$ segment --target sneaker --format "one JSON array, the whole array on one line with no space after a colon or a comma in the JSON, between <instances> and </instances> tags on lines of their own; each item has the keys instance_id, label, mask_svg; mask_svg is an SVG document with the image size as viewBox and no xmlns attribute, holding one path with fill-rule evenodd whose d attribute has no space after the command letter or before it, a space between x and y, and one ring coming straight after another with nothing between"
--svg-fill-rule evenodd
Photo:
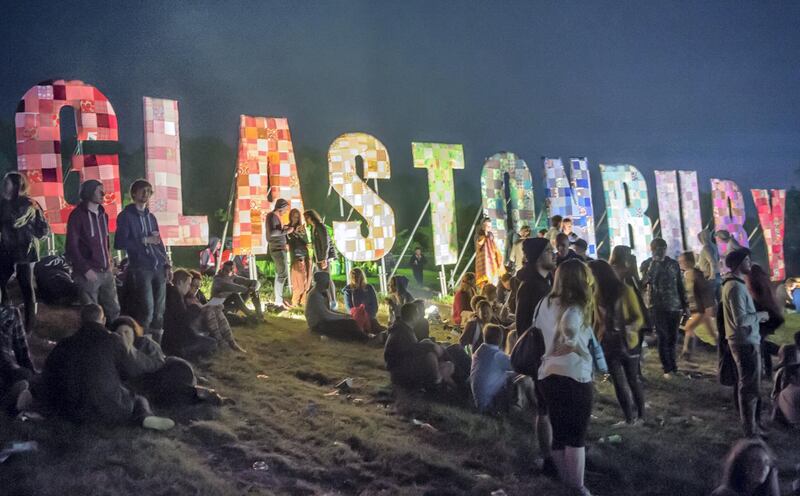
<instances>
[{"instance_id":1,"label":"sneaker","mask_svg":"<svg viewBox=\"0 0 800 496\"><path fill-rule=\"evenodd\" d=\"M173 428L175 424L174 421L168 418L155 416L146 416L142 422L142 428L160 431L165 431Z\"/></svg>"},{"instance_id":2,"label":"sneaker","mask_svg":"<svg viewBox=\"0 0 800 496\"><path fill-rule=\"evenodd\" d=\"M637 418L633 423L632 425L635 427L641 427L645 425L645 419L643 418Z\"/></svg>"},{"instance_id":3,"label":"sneaker","mask_svg":"<svg viewBox=\"0 0 800 496\"><path fill-rule=\"evenodd\" d=\"M671 380L673 378L673 374L669 372L667 372L663 374L663 378L667 380Z\"/></svg>"},{"instance_id":4,"label":"sneaker","mask_svg":"<svg viewBox=\"0 0 800 496\"><path fill-rule=\"evenodd\" d=\"M634 425L634 422L629 422L625 420L622 420L612 424L611 428L615 429L628 427L629 426Z\"/></svg>"}]
</instances>

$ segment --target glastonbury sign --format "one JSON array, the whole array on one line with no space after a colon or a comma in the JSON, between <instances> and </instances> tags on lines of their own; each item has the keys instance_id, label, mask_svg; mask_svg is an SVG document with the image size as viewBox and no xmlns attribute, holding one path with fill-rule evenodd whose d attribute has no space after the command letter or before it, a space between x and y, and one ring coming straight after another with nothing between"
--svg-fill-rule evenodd
<instances>
[{"instance_id":1,"label":"glastonbury sign","mask_svg":"<svg viewBox=\"0 0 800 496\"><path fill-rule=\"evenodd\" d=\"M52 80L34 86L23 95L15 116L18 169L28 178L31 196L42 206L55 234L65 234L67 217L74 207L65 200L62 169L60 111L67 106L74 109L78 141L118 141L117 118L111 103L99 89L81 81ZM242 115L240 121L233 234L233 253L250 255L267 253L264 217L279 197L288 200L292 208L303 209L303 201L287 118ZM332 189L364 219L369 235L361 235L361 221L333 221L335 244L344 257L352 261L380 260L391 251L396 239L395 213L377 192L377 180L390 180L391 164L388 150L377 137L361 132L349 132L337 137L328 149L329 180ZM146 175L156 190L150 207L159 222L167 246L203 245L209 240L207 218L183 215L178 101L143 97ZM481 169L482 209L496 233L501 254L508 230L535 223L533 178L525 161L513 153L503 151L488 158ZM426 142L412 143L413 167L427 169L435 263L441 267L458 262L453 171L464 169L465 159L462 145ZM639 259L648 257L654 222L645 214L649 204L648 186L639 170L631 164L600 164L610 245L630 245ZM573 218L575 233L587 241L589 255L597 254L593 199L587 158L570 158L566 169L559 157L543 159L548 214ZM684 249L700 251L697 234L702 228L697 175L695 171L655 171L656 196L660 214L661 232L674 257ZM772 280L785 279L783 243L786 189L751 189L765 241ZM118 155L77 154L71 162L81 181L100 180L106 193L104 204L113 232L122 203ZM713 228L729 232L734 242L746 247L744 195L734 181L711 178ZM356 174L356 158L363 160L364 178ZM723 254L730 248L724 242L718 247ZM374 189L366 182L372 178Z\"/></svg>"}]
</instances>

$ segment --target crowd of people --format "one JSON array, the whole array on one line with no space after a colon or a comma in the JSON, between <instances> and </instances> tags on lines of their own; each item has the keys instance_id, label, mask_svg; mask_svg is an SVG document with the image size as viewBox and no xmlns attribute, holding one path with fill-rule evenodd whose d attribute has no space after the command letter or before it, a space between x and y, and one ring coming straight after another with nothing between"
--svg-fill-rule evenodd
<instances>
[{"instance_id":1,"label":"crowd of people","mask_svg":"<svg viewBox=\"0 0 800 496\"><path fill-rule=\"evenodd\" d=\"M360 267L353 268L341 293L345 312L337 311L337 293L329 271L336 254L329 233L316 211L290 210L288 202L279 198L266 219L269 252L275 264L274 307L284 309L302 306L310 332L331 338L382 346L389 377L396 387L469 401L482 414L512 417L529 424L540 451L542 472L585 494L586 433L594 404L594 382L599 375L610 378L620 409L619 428L637 428L648 419L641 365L643 349L654 337L665 381L679 374L678 342L681 327L684 333L681 361L692 360L698 326L704 325L718 341L720 382L733 387L735 404L746 440L736 443L725 464L723 480L715 495L776 494L777 474L761 418L760 377L773 371L772 356L776 356L772 419L776 425L800 428L800 331L795 336L795 344L778 347L766 338L783 323L783 313L765 271L751 261L748 249L733 246L721 261L713 232L701 231L702 253L684 252L677 261L667 256L666 241L655 238L650 247L652 256L639 265L628 246L614 246L608 262L587 257L587 243L574 233L571 220L553 217L550 229L532 238L530 227L522 227L505 257L500 255L488 219L481 220L475 240L476 271L464 274L452 301L452 322L461 332L458 342L444 345L431 336L424 301L411 295L408 278L397 274L389 280L389 293L382 303ZM230 401L202 385L192 363L226 348L245 354L230 325L238 319L264 320L258 280L247 277L246 261L227 259L217 238L201 254L198 270L173 269L156 220L147 207L154 190L146 180L136 180L129 189L132 202L119 214L113 248L125 252L126 264L114 263L101 182L87 179L80 187L80 202L68 217L65 256L41 261L42 294L75 296L81 304L79 330L55 344L40 372L33 365L26 341L37 319L34 263L38 262L38 241L50 232L41 208L28 197L25 176L11 172L4 177L0 215L0 289L4 303L0 308L0 407L10 414L33 410L84 422L135 425L161 431L175 426L172 419L155 414L153 406L201 402L222 405ZM425 258L417 249L410 262L416 284L422 286ZM23 305L11 306L6 283L15 274ZM377 320L380 303L386 304L389 316L386 327ZM204 276L213 276L208 299L200 289ZM291 280L291 301L283 300L286 281Z\"/></svg>"}]
</instances>

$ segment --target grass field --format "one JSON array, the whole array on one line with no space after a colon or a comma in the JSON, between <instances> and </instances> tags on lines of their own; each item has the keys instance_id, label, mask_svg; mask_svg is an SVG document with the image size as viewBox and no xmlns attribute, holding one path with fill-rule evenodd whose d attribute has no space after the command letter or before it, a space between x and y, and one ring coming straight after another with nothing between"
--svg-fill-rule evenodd
<instances>
[{"instance_id":1,"label":"grass field","mask_svg":"<svg viewBox=\"0 0 800 496\"><path fill-rule=\"evenodd\" d=\"M380 349L323 340L310 334L303 320L270 316L264 326L236 329L237 339L249 352L244 356L225 351L197 368L223 394L234 399L237 405L217 408L202 405L178 409L159 409L179 422L175 429L159 435L139 429L78 426L54 418L39 422L2 421L0 441L38 440L39 452L10 459L0 466L0 492L7 495L172 494L213 495L264 494L353 494L376 495L409 494L489 494L501 488L507 494L570 494L559 485L538 475L532 464L536 454L528 426L478 415L469 408L442 404L417 396L391 391ZM730 401L730 390L717 385L714 375L715 356L711 351L701 351L694 364L679 363L689 375L668 381L661 379L654 350L645 357L649 420L644 427L612 430L611 425L622 418L609 383L599 382L589 437L587 485L596 495L707 495L717 482L721 458L740 432ZM787 486L800 457L797 433L773 430L769 441L781 459L782 483ZM44 329L73 328L75 316L68 310L43 310ZM345 377L353 377L353 389L347 394L332 394L335 384ZM785 341L800 324L800 320L794 316L776 339ZM438 326L432 332L445 343L457 338ZM599 442L613 433L621 435L621 443Z\"/></svg>"}]
</instances>

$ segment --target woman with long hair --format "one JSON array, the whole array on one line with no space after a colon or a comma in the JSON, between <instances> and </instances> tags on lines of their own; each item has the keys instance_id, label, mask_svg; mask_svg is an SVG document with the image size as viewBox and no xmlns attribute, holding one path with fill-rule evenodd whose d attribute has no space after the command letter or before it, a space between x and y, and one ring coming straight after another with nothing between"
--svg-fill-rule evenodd
<instances>
[{"instance_id":1,"label":"woman with long hair","mask_svg":"<svg viewBox=\"0 0 800 496\"><path fill-rule=\"evenodd\" d=\"M774 456L765 443L759 439L743 439L736 442L727 455L724 463L721 483L714 491L711 496L780 496L780 491L777 467L776 469Z\"/></svg>"},{"instance_id":2,"label":"woman with long hair","mask_svg":"<svg viewBox=\"0 0 800 496\"><path fill-rule=\"evenodd\" d=\"M602 260L592 260L589 265L595 280L595 314L594 325L595 333L601 344L608 364L609 372L618 402L623 411L626 424L637 424L644 421L645 414L645 400L642 385L638 376L638 356L628 352L638 344L638 332L644 321L642 310L632 289L620 280L609 263Z\"/></svg>"},{"instance_id":3,"label":"woman with long hair","mask_svg":"<svg viewBox=\"0 0 800 496\"><path fill-rule=\"evenodd\" d=\"M584 485L585 455L585 441L590 417L593 398L592 374L593 370L593 356L591 348L593 340L592 317L593 312L592 291L592 276L587 266L578 259L564 261L557 269L553 287L549 295L541 301L533 325L542 331L545 349L538 375L538 380L551 420L553 436L552 455L561 480L567 485L577 489L584 494L590 494Z\"/></svg>"},{"instance_id":4,"label":"woman with long hair","mask_svg":"<svg viewBox=\"0 0 800 496\"><path fill-rule=\"evenodd\" d=\"M491 220L488 218L483 218L480 222L478 231L475 236L476 270L475 269L477 287L481 288L486 282L497 285L499 278L505 271L503 264L503 257L495 242L494 234L491 229Z\"/></svg>"},{"instance_id":5,"label":"woman with long hair","mask_svg":"<svg viewBox=\"0 0 800 496\"><path fill-rule=\"evenodd\" d=\"M305 303L306 295L311 285L311 264L309 254L309 241L301 212L297 209L292 209L289 214L289 227L294 228L287 236L287 241L289 246L291 287L292 292L291 303L293 307Z\"/></svg>"},{"instance_id":6,"label":"woman with long hair","mask_svg":"<svg viewBox=\"0 0 800 496\"><path fill-rule=\"evenodd\" d=\"M388 283L388 288L389 294L385 301L389 308L389 327L391 327L400 316L400 311L403 305L413 302L415 299L407 289L409 281L405 276L396 275L391 277Z\"/></svg>"},{"instance_id":7,"label":"woman with long hair","mask_svg":"<svg viewBox=\"0 0 800 496\"><path fill-rule=\"evenodd\" d=\"M612 250L611 256L609 260L609 264L614 270L619 279L631 289L642 312L644 317L644 322L638 333L639 340L635 348L629 351L630 353L639 357L641 356L641 350L644 339L644 335L652 326L649 313L645 304L641 290L641 283L638 273L638 264L635 256L632 251L631 247L624 245L617 245ZM638 375L641 377L641 370Z\"/></svg>"},{"instance_id":8,"label":"woman with long hair","mask_svg":"<svg viewBox=\"0 0 800 496\"><path fill-rule=\"evenodd\" d=\"M9 172L3 177L2 188L2 197L0 201L0 289L5 303L8 301L7 283L15 273L22 294L25 308L24 317L26 332L30 333L35 322L36 310L36 299L34 289L32 264L39 260L39 251L38 240L49 234L50 230L42 210L38 203L28 196L28 184L25 176L17 172Z\"/></svg>"},{"instance_id":9,"label":"woman with long hair","mask_svg":"<svg viewBox=\"0 0 800 496\"><path fill-rule=\"evenodd\" d=\"M778 346L766 338L771 335L784 323L785 319L783 315L784 309L778 304L769 275L759 264L752 264L750 273L746 275L746 284L753 299L756 311L766 311L769 317L767 321L760 324L759 330L761 335L761 349L764 371L767 376L772 376L772 356L777 354Z\"/></svg>"},{"instance_id":10,"label":"woman with long hair","mask_svg":"<svg viewBox=\"0 0 800 496\"><path fill-rule=\"evenodd\" d=\"M336 250L332 239L317 210L309 209L304 212L303 216L306 223L311 226L311 243L313 250L313 255L312 280L313 278L313 273L320 270L326 272L330 272L330 261L336 258ZM335 288L332 278L329 278L328 300L332 310L337 308Z\"/></svg>"},{"instance_id":11,"label":"woman with long hair","mask_svg":"<svg viewBox=\"0 0 800 496\"><path fill-rule=\"evenodd\" d=\"M369 333L376 334L384 330L377 320L378 304L377 294L373 286L367 282L365 274L361 268L355 267L350 272L348 285L342 290L346 310L357 321L364 332ZM363 312L367 318L367 322L362 322L358 315L359 312Z\"/></svg>"}]
</instances>

